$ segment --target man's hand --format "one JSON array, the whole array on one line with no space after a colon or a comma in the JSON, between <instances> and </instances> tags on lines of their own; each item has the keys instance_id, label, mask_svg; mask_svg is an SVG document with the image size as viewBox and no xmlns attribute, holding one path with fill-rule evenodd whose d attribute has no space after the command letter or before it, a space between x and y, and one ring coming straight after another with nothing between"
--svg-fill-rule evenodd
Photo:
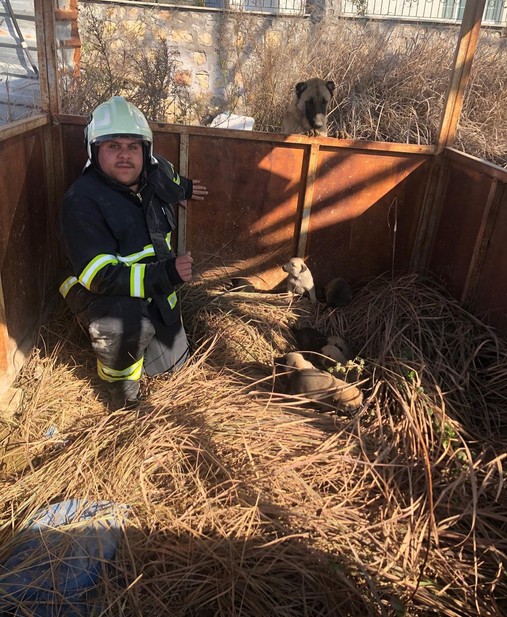
<instances>
[{"instance_id":1,"label":"man's hand","mask_svg":"<svg viewBox=\"0 0 507 617\"><path fill-rule=\"evenodd\" d=\"M192 269L193 259L190 252L187 252L186 254L176 257L175 264L176 269L180 277L184 282L189 282L192 278Z\"/></svg>"},{"instance_id":2,"label":"man's hand","mask_svg":"<svg viewBox=\"0 0 507 617\"><path fill-rule=\"evenodd\" d=\"M192 194L191 199L202 200L203 200L206 195L208 195L208 193L207 188L203 185L200 184L201 180L193 180Z\"/></svg>"}]
</instances>

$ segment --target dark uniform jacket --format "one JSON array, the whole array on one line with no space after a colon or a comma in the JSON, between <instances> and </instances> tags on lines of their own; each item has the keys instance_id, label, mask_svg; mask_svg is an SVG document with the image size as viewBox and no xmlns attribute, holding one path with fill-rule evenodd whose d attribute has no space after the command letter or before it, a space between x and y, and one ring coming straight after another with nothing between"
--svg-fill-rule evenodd
<instances>
[{"instance_id":1,"label":"dark uniform jacket","mask_svg":"<svg viewBox=\"0 0 507 617\"><path fill-rule=\"evenodd\" d=\"M175 228L174 204L192 196L192 181L178 175L170 163L161 157L157 157L158 164L150 164L138 193L106 176L93 165L87 167L66 193L62 202L61 219L63 238L72 273L60 286L60 291L75 314L85 310L98 295L118 295L150 299L157 303L165 324L170 325L180 318L175 286L182 282L175 267L175 254L172 247L172 234Z\"/></svg>"}]
</instances>

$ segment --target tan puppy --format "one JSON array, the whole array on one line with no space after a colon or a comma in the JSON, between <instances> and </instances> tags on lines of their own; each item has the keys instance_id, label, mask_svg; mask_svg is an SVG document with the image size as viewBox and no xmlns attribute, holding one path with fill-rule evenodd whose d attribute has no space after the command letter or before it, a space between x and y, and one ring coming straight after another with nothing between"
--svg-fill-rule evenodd
<instances>
[{"instance_id":1,"label":"tan puppy","mask_svg":"<svg viewBox=\"0 0 507 617\"><path fill-rule=\"evenodd\" d=\"M338 336L328 336L327 339L327 344L338 348L346 359L346 360L354 358L350 351L350 349L346 341L342 337Z\"/></svg>"},{"instance_id":2,"label":"tan puppy","mask_svg":"<svg viewBox=\"0 0 507 617\"><path fill-rule=\"evenodd\" d=\"M341 350L337 347L333 345L326 345L320 350L323 355L332 360L336 363L339 363L345 365L347 361L347 359Z\"/></svg>"},{"instance_id":3,"label":"tan puppy","mask_svg":"<svg viewBox=\"0 0 507 617\"><path fill-rule=\"evenodd\" d=\"M307 292L313 305L317 303L314 281L311 272L304 262L304 260L298 257L294 257L281 267L288 274L287 285L287 289L288 293L302 295Z\"/></svg>"},{"instance_id":4,"label":"tan puppy","mask_svg":"<svg viewBox=\"0 0 507 617\"><path fill-rule=\"evenodd\" d=\"M296 352L291 352L286 355L286 365L295 369L289 376L287 394L300 395L312 400L322 409L341 409L348 412L354 411L360 407L363 401L362 392L355 386L335 377L327 372L318 370L313 364L308 361L300 354Z\"/></svg>"},{"instance_id":5,"label":"tan puppy","mask_svg":"<svg viewBox=\"0 0 507 617\"><path fill-rule=\"evenodd\" d=\"M335 89L335 85L333 81L325 81L319 78L311 78L306 81L300 82L295 86L295 94L288 108L281 125L281 133L290 134L294 133L327 136L327 112L329 103L333 95Z\"/></svg>"},{"instance_id":6,"label":"tan puppy","mask_svg":"<svg viewBox=\"0 0 507 617\"><path fill-rule=\"evenodd\" d=\"M288 352L285 357L285 362L286 366L298 369L315 369L315 366L311 362L307 361L301 353L295 352Z\"/></svg>"}]
</instances>

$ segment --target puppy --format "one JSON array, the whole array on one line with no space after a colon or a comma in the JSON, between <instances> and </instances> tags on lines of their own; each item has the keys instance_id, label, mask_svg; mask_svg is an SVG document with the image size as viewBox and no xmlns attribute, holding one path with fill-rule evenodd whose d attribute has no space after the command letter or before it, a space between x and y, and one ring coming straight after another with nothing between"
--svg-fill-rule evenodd
<instances>
[{"instance_id":1,"label":"puppy","mask_svg":"<svg viewBox=\"0 0 507 617\"><path fill-rule=\"evenodd\" d=\"M325 335L320 332L316 329L309 327L304 327L298 329L294 328L291 330L296 341L298 350L304 352L319 352L321 348L329 342Z\"/></svg>"},{"instance_id":2,"label":"puppy","mask_svg":"<svg viewBox=\"0 0 507 617\"><path fill-rule=\"evenodd\" d=\"M353 355L351 354L350 349L346 341L342 337L338 336L329 336L326 340L326 344L333 346L338 348L346 359L346 360L353 359Z\"/></svg>"},{"instance_id":3,"label":"puppy","mask_svg":"<svg viewBox=\"0 0 507 617\"><path fill-rule=\"evenodd\" d=\"M316 368L312 363L304 359L303 355L296 352L291 352L286 355L286 365L295 369L289 376L287 390L287 394L300 395L315 402L319 408L329 410L330 408L339 409L349 412L355 411L362 405L363 399L362 393L357 387Z\"/></svg>"},{"instance_id":4,"label":"puppy","mask_svg":"<svg viewBox=\"0 0 507 617\"><path fill-rule=\"evenodd\" d=\"M240 292L251 293L255 292L256 290L254 286L248 278L242 277L235 277L230 279L230 286L228 287L228 291Z\"/></svg>"},{"instance_id":5,"label":"puppy","mask_svg":"<svg viewBox=\"0 0 507 617\"><path fill-rule=\"evenodd\" d=\"M341 350L336 346L328 344L321 348L320 352L327 358L332 360L334 364L335 363L339 363L345 366L347 359Z\"/></svg>"},{"instance_id":6,"label":"puppy","mask_svg":"<svg viewBox=\"0 0 507 617\"><path fill-rule=\"evenodd\" d=\"M309 269L301 258L297 257L294 257L281 267L288 274L287 285L287 289L288 293L302 295L307 292L313 305L317 303L317 301L313 277Z\"/></svg>"},{"instance_id":7,"label":"puppy","mask_svg":"<svg viewBox=\"0 0 507 617\"><path fill-rule=\"evenodd\" d=\"M311 362L307 361L301 353L297 352L288 352L285 357L285 362L286 366L293 368L300 369L315 369L315 366Z\"/></svg>"},{"instance_id":8,"label":"puppy","mask_svg":"<svg viewBox=\"0 0 507 617\"><path fill-rule=\"evenodd\" d=\"M326 302L329 306L340 307L348 305L352 299L352 290L348 282L341 278L336 277L329 281L326 285L324 290Z\"/></svg>"},{"instance_id":9,"label":"puppy","mask_svg":"<svg viewBox=\"0 0 507 617\"><path fill-rule=\"evenodd\" d=\"M335 377L337 388L333 400L337 407L337 408L349 413L356 411L360 408L363 403L363 395L360 389L356 386Z\"/></svg>"}]
</instances>

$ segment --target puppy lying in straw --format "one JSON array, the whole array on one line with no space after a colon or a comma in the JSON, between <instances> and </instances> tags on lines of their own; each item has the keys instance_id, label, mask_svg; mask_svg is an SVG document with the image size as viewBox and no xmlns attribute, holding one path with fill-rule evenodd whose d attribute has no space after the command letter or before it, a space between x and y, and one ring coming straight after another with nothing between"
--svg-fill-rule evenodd
<instances>
[{"instance_id":1,"label":"puppy lying in straw","mask_svg":"<svg viewBox=\"0 0 507 617\"><path fill-rule=\"evenodd\" d=\"M353 359L353 355L351 354L349 346L347 342L341 337L336 335L327 337L327 344L338 348L346 359L346 360Z\"/></svg>"},{"instance_id":2,"label":"puppy lying in straw","mask_svg":"<svg viewBox=\"0 0 507 617\"><path fill-rule=\"evenodd\" d=\"M304 260L298 257L294 257L281 267L288 274L287 285L287 292L294 295L295 294L302 295L307 292L313 305L317 303L314 281L311 272L304 262Z\"/></svg>"},{"instance_id":3,"label":"puppy lying in straw","mask_svg":"<svg viewBox=\"0 0 507 617\"><path fill-rule=\"evenodd\" d=\"M254 284L247 278L243 277L234 277L230 279L230 283L228 286L228 291L236 292L253 293L256 291Z\"/></svg>"},{"instance_id":4,"label":"puppy lying in straw","mask_svg":"<svg viewBox=\"0 0 507 617\"><path fill-rule=\"evenodd\" d=\"M358 409L363 403L363 394L357 387L316 368L312 363L304 359L302 354L295 352L289 352L285 357L286 366L293 369L288 378L287 394L303 396L314 401L322 410L339 409L348 412L352 412Z\"/></svg>"},{"instance_id":5,"label":"puppy lying in straw","mask_svg":"<svg viewBox=\"0 0 507 617\"><path fill-rule=\"evenodd\" d=\"M335 307L340 307L348 305L351 302L353 294L349 283L342 278L337 277L330 280L325 286L324 290L326 303L330 306Z\"/></svg>"},{"instance_id":6,"label":"puppy lying in straw","mask_svg":"<svg viewBox=\"0 0 507 617\"><path fill-rule=\"evenodd\" d=\"M328 344L327 336L314 328L308 327L303 327L301 328L292 328L292 333L296 343L297 350L303 352L311 351L312 352L319 352L324 345Z\"/></svg>"},{"instance_id":7,"label":"puppy lying in straw","mask_svg":"<svg viewBox=\"0 0 507 617\"><path fill-rule=\"evenodd\" d=\"M320 351L325 357L333 361L333 363L339 363L345 365L347 361L347 357L343 353L337 346L331 345L328 344L322 347Z\"/></svg>"}]
</instances>

